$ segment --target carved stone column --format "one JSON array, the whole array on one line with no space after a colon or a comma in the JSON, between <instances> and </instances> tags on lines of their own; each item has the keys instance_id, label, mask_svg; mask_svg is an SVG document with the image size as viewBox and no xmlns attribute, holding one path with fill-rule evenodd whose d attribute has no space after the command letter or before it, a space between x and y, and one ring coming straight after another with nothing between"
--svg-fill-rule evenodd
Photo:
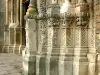
<instances>
[{"instance_id":1,"label":"carved stone column","mask_svg":"<svg viewBox=\"0 0 100 75\"><path fill-rule=\"evenodd\" d=\"M37 45L37 34L36 23L35 19L28 19L26 22L26 47L24 51L23 52L23 56L24 60L23 63L24 75L35 75L36 73L36 59Z\"/></svg>"},{"instance_id":2,"label":"carved stone column","mask_svg":"<svg viewBox=\"0 0 100 75\"><path fill-rule=\"evenodd\" d=\"M48 27L47 28L48 32L47 36L48 34L48 45L47 43L48 47L47 49L46 64L46 75L59 75L59 70L60 66L59 68L59 62L60 48L60 8L59 4L53 3L55 4L51 4L48 8L47 10L48 18Z\"/></svg>"},{"instance_id":3,"label":"carved stone column","mask_svg":"<svg viewBox=\"0 0 100 75\"><path fill-rule=\"evenodd\" d=\"M37 37L38 39L37 34L37 24L36 19L37 15L36 14L37 12L33 10L36 9L36 2L34 2L38 0L30 0L30 5L26 15L26 47L23 52L23 74L26 75L36 75L36 61L37 49L38 45L37 47L37 39L38 41ZM36 16L33 16L34 15Z\"/></svg>"},{"instance_id":4,"label":"carved stone column","mask_svg":"<svg viewBox=\"0 0 100 75\"><path fill-rule=\"evenodd\" d=\"M4 45L2 51L3 52L8 52L9 39L9 13L8 15L9 9L9 0L6 0L6 25L4 27Z\"/></svg>"},{"instance_id":5,"label":"carved stone column","mask_svg":"<svg viewBox=\"0 0 100 75\"><path fill-rule=\"evenodd\" d=\"M17 6L16 7L16 12L13 14L17 14L13 16L17 17L15 18L15 22L13 22L17 25L14 27L14 44L13 53L14 53L20 54L21 52L20 53L20 48L21 42L19 41L23 40L19 37L22 36L19 34L21 34L20 30L21 32L20 23L20 17L19 19L20 15L19 14L20 10L19 12L20 7L20 3L19 0L17 0L14 2Z\"/></svg>"},{"instance_id":6,"label":"carved stone column","mask_svg":"<svg viewBox=\"0 0 100 75\"><path fill-rule=\"evenodd\" d=\"M96 36L96 28L99 28L97 27L96 26L96 19L95 14L98 12L96 11L97 9L95 11L95 8L97 4L95 6L95 1L92 1L90 5L90 9L91 7L90 12L91 12L90 19L90 25L88 31L88 39L89 37L88 42L88 46L89 50L88 55L89 66L88 71L89 71L88 75L99 75L97 74L99 67L98 69L99 66L97 62L99 59L99 55L97 54L98 50L95 49L97 49L96 42L97 39L96 38L97 34ZM97 1L98 1L99 0L97 0ZM93 3L92 4L92 2L93 2ZM94 5L93 6L93 4L94 4ZM98 10L99 10L99 9L98 8Z\"/></svg>"},{"instance_id":7,"label":"carved stone column","mask_svg":"<svg viewBox=\"0 0 100 75\"><path fill-rule=\"evenodd\" d=\"M45 75L46 73L45 69L46 71L46 66L45 62L46 60L47 46L47 24L46 11L46 0L37 0L37 4L38 14L38 22L37 20L38 24L38 49L37 53L38 53L36 56L36 75L41 75L39 74Z\"/></svg>"},{"instance_id":8,"label":"carved stone column","mask_svg":"<svg viewBox=\"0 0 100 75\"><path fill-rule=\"evenodd\" d=\"M88 33L89 19L89 10L88 12L89 9L88 4L84 1L86 0L79 0L77 6L76 4L77 8L76 6L76 13L77 11L76 16L77 20L76 18L77 23L76 21L75 36L75 44L74 53L73 68L73 75L88 75L88 59L87 55L89 50L88 47Z\"/></svg>"}]
</instances>

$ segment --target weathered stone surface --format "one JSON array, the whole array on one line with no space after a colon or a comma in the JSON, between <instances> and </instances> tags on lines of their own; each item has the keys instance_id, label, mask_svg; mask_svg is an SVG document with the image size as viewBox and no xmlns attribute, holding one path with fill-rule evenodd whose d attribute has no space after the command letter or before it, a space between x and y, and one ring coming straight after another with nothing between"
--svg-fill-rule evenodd
<instances>
[{"instance_id":1,"label":"weathered stone surface","mask_svg":"<svg viewBox=\"0 0 100 75\"><path fill-rule=\"evenodd\" d=\"M25 75L67 75L93 75L95 74L96 64L96 57L95 40L95 28L91 27L91 28L89 27L90 23L91 15L88 9L89 9L89 5L86 0L78 0L78 1L75 8L74 5L71 5L69 0L65 0L68 4L68 1L70 5L69 9L72 8L72 10L64 12L62 15L60 12L60 5L58 0L52 0L51 5L50 3L46 9L46 4L45 0L42 1L44 2L39 2L39 0L38 0L37 7L38 7L37 9L39 13L37 18L31 19L26 20L27 24L26 25L26 47L24 57L23 55L24 60L23 64L24 68L24 71ZM44 44L45 40L46 42L44 46ZM24 61L27 60L27 62ZM30 4L32 4L31 2ZM77 9L75 9L76 7ZM78 9L78 11L76 10ZM47 34L46 32L47 30ZM34 6L34 3L33 4ZM92 68L94 69L91 69ZM93 71L90 71L91 70Z\"/></svg>"}]
</instances>

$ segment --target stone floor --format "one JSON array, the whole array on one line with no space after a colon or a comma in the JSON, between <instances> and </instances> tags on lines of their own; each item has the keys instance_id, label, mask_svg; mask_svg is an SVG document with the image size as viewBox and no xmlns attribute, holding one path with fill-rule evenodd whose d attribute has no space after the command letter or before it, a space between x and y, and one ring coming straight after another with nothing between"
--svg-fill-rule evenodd
<instances>
[{"instance_id":1,"label":"stone floor","mask_svg":"<svg viewBox=\"0 0 100 75\"><path fill-rule=\"evenodd\" d=\"M22 71L22 56L21 55L9 54L0 54L0 75L21 75Z\"/></svg>"}]
</instances>

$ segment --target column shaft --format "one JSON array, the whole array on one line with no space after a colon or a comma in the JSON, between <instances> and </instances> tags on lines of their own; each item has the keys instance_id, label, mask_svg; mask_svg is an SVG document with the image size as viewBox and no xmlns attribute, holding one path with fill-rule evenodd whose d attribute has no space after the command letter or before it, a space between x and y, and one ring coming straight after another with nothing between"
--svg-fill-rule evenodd
<instances>
[{"instance_id":1,"label":"column shaft","mask_svg":"<svg viewBox=\"0 0 100 75\"><path fill-rule=\"evenodd\" d=\"M6 24L10 23L9 22L9 0L6 0Z\"/></svg>"},{"instance_id":2,"label":"column shaft","mask_svg":"<svg viewBox=\"0 0 100 75\"><path fill-rule=\"evenodd\" d=\"M15 1L11 0L11 23L15 22L14 21L14 2Z\"/></svg>"}]
</instances>

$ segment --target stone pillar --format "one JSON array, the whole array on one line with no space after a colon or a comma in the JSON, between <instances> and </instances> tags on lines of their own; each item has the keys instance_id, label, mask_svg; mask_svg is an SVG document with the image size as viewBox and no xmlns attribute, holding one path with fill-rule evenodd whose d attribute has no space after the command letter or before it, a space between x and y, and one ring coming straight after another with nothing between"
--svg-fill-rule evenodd
<instances>
[{"instance_id":1,"label":"stone pillar","mask_svg":"<svg viewBox=\"0 0 100 75\"><path fill-rule=\"evenodd\" d=\"M21 25L20 20L21 22L20 17L21 16L23 15L20 15L20 1L18 0L16 0L16 3L15 4L17 5L16 10L15 14L16 12L15 18L16 16L15 20L16 19L15 23L16 21L16 26L14 28L14 46L13 53L21 54L22 52L22 48L23 50L22 45L22 25L21 27L22 23Z\"/></svg>"},{"instance_id":2,"label":"stone pillar","mask_svg":"<svg viewBox=\"0 0 100 75\"><path fill-rule=\"evenodd\" d=\"M6 0L6 24L10 23L9 22L9 13L8 15L9 10L9 6L8 3L9 5L9 0Z\"/></svg>"},{"instance_id":3,"label":"stone pillar","mask_svg":"<svg viewBox=\"0 0 100 75\"><path fill-rule=\"evenodd\" d=\"M14 21L14 0L11 0L11 23L15 22Z\"/></svg>"},{"instance_id":4,"label":"stone pillar","mask_svg":"<svg viewBox=\"0 0 100 75\"><path fill-rule=\"evenodd\" d=\"M36 56L36 75L41 75L39 74L44 75L46 74L46 70L45 72L46 68L46 64L45 63L46 59L47 47L47 25L46 12L46 0L37 0L37 4L38 14L38 22L37 20L38 24L38 49L37 53L38 53Z\"/></svg>"},{"instance_id":5,"label":"stone pillar","mask_svg":"<svg viewBox=\"0 0 100 75\"><path fill-rule=\"evenodd\" d=\"M23 20L24 16L23 18L24 14L25 13L27 13L23 11L23 5L22 1L24 0L20 0L20 4L19 2L20 6L19 8L20 14L19 12L20 17L19 15L20 20L19 18L20 30L20 44L19 51L21 55L23 50L24 50L26 42L25 43L26 38L25 40L26 36L25 38L25 31L24 33L25 29L24 18Z\"/></svg>"},{"instance_id":6,"label":"stone pillar","mask_svg":"<svg viewBox=\"0 0 100 75\"><path fill-rule=\"evenodd\" d=\"M36 75L36 61L37 49L38 45L37 47L37 39L38 41L37 37L38 39L37 34L37 27L36 16L35 17L33 16L29 16L31 15L36 15L36 14L37 12L32 9L36 9L36 1L38 0L30 0L30 4L27 14L28 16L25 17L27 17L26 20L26 47L24 51L23 52L23 71L24 75ZM32 10L30 10L31 7Z\"/></svg>"},{"instance_id":7,"label":"stone pillar","mask_svg":"<svg viewBox=\"0 0 100 75\"><path fill-rule=\"evenodd\" d=\"M97 71L96 66L97 62L96 64L97 58L97 56L95 44L95 35L96 37L95 32L95 28L93 27L92 29L91 26L88 30L88 36L89 40L88 41L89 45L88 43L89 49L88 57L89 65L89 69L88 67L89 74L87 75L95 75L96 73L96 69Z\"/></svg>"},{"instance_id":8,"label":"stone pillar","mask_svg":"<svg viewBox=\"0 0 100 75\"><path fill-rule=\"evenodd\" d=\"M59 68L59 62L60 48L60 8L59 4L53 3L55 4L51 4L48 8L47 10L48 18L48 24L47 31L48 29L47 33L48 31L47 37L48 35L48 45L47 43L48 47L47 49L46 64L46 75L59 75L59 70L60 66Z\"/></svg>"},{"instance_id":9,"label":"stone pillar","mask_svg":"<svg viewBox=\"0 0 100 75\"><path fill-rule=\"evenodd\" d=\"M84 1L86 0L79 0L77 5L76 6L76 13L77 11L76 15L76 19L77 23L76 21L75 36L75 44L74 53L73 68L73 75L88 75L88 59L87 55L89 50L88 47L88 33L89 19L89 10L88 12L89 9L88 4Z\"/></svg>"},{"instance_id":10,"label":"stone pillar","mask_svg":"<svg viewBox=\"0 0 100 75\"><path fill-rule=\"evenodd\" d=\"M99 58L99 55L97 54L96 45L96 28L99 28L97 27L96 27L96 23L95 12L97 12L94 7L96 6L94 5L93 5L95 2L95 0L91 2L89 2L90 4L89 3L90 9L90 13L91 11L90 18L90 23L89 21L90 25L89 23L88 36L88 49L89 47L88 58L89 64L88 71L88 75L99 75L97 74L96 74L98 69L99 64L98 66L97 62ZM92 3L92 2L93 2L94 3Z\"/></svg>"},{"instance_id":11,"label":"stone pillar","mask_svg":"<svg viewBox=\"0 0 100 75\"><path fill-rule=\"evenodd\" d=\"M11 0L10 5L12 6L8 8L11 8L10 15L11 13L10 17L9 26L9 46L8 53L13 53L14 43L14 30L13 26L15 26L14 19L14 0Z\"/></svg>"},{"instance_id":12,"label":"stone pillar","mask_svg":"<svg viewBox=\"0 0 100 75\"><path fill-rule=\"evenodd\" d=\"M24 75L36 75L36 59L37 45L37 34L36 25L36 21L33 19L28 19L26 23L26 47L24 52L23 50L23 56L24 60L23 63Z\"/></svg>"},{"instance_id":13,"label":"stone pillar","mask_svg":"<svg viewBox=\"0 0 100 75\"><path fill-rule=\"evenodd\" d=\"M52 0L52 4L54 4L58 3L58 0Z\"/></svg>"},{"instance_id":14,"label":"stone pillar","mask_svg":"<svg viewBox=\"0 0 100 75\"><path fill-rule=\"evenodd\" d=\"M30 7L36 7L37 3L36 4L37 0L30 0L29 8Z\"/></svg>"},{"instance_id":15,"label":"stone pillar","mask_svg":"<svg viewBox=\"0 0 100 75\"><path fill-rule=\"evenodd\" d=\"M9 25L9 13L8 15L9 9L9 0L6 0L6 25L4 27L4 45L2 51L3 52L8 52L9 39L9 27L8 29Z\"/></svg>"}]
</instances>

